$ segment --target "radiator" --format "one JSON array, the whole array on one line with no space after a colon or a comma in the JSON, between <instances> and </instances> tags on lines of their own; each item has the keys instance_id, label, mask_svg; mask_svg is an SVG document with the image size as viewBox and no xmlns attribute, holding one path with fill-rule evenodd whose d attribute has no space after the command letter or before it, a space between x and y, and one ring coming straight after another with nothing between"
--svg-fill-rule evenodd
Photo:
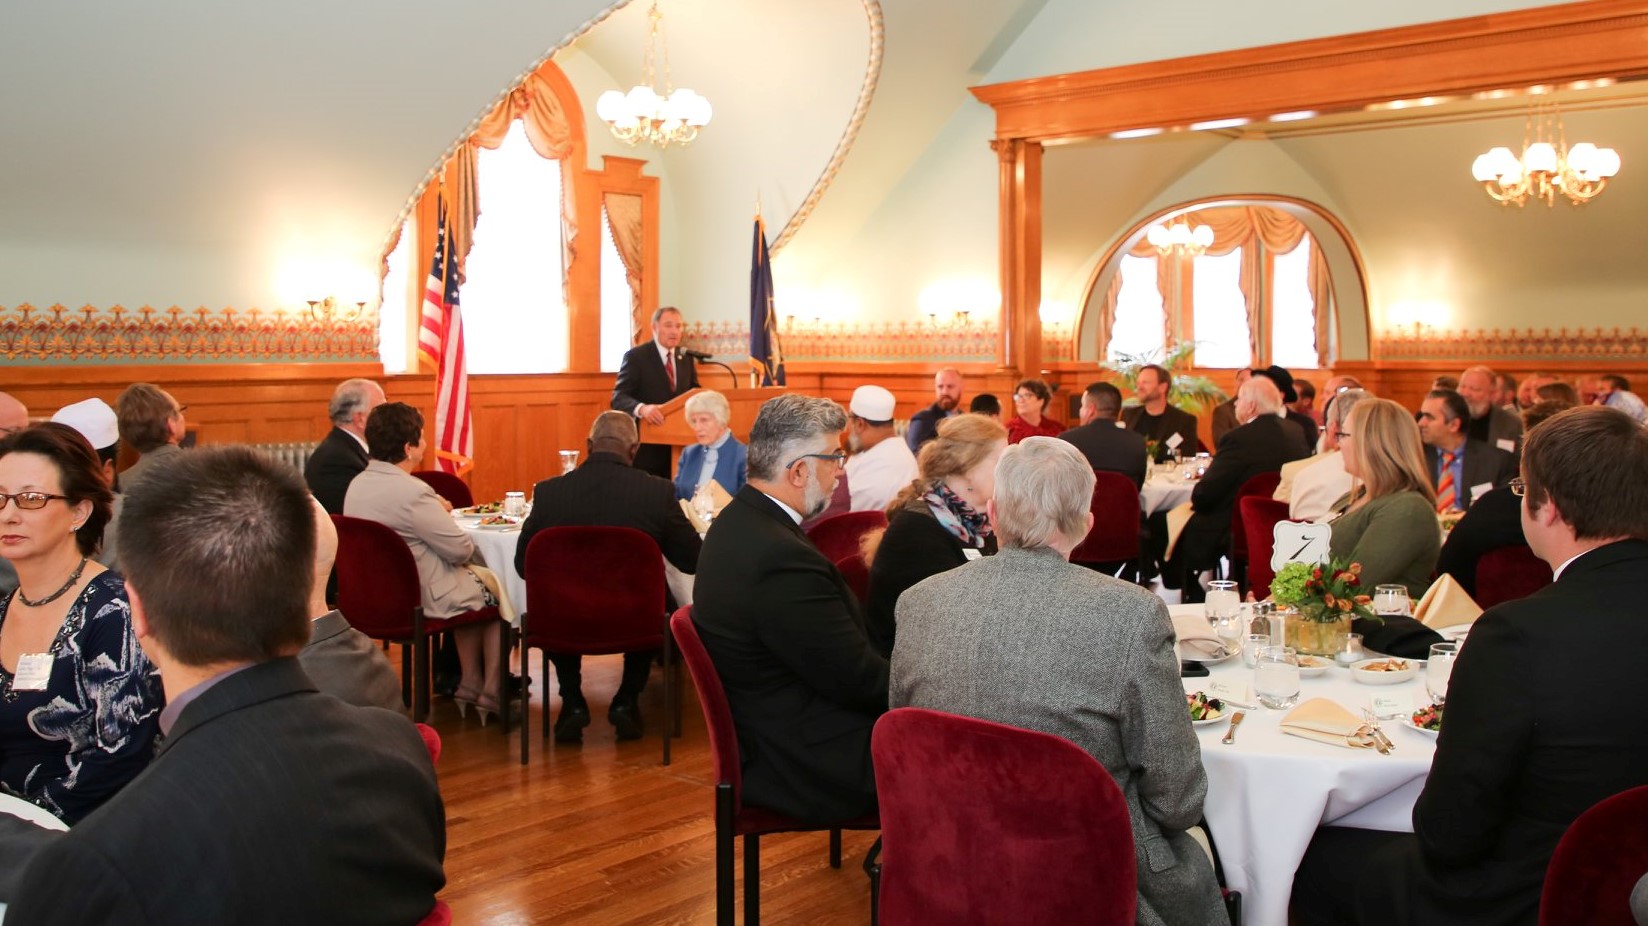
<instances>
[{"instance_id":1,"label":"radiator","mask_svg":"<svg viewBox=\"0 0 1648 926\"><path fill-rule=\"evenodd\" d=\"M317 447L319 442L285 442L283 443L264 443L251 445L254 449L289 465L301 474L309 458Z\"/></svg>"}]
</instances>

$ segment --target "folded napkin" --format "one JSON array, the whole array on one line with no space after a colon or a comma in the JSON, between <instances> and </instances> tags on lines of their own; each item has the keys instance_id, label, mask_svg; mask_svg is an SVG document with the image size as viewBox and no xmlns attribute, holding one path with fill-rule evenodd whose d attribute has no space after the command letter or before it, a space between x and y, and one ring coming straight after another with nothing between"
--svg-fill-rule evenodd
<instances>
[{"instance_id":1,"label":"folded napkin","mask_svg":"<svg viewBox=\"0 0 1648 926\"><path fill-rule=\"evenodd\" d=\"M1180 504L1169 510L1165 516L1167 528L1166 544L1163 556L1164 560L1171 558L1179 536L1192 515L1192 503L1187 501Z\"/></svg>"},{"instance_id":2,"label":"folded napkin","mask_svg":"<svg viewBox=\"0 0 1648 926\"><path fill-rule=\"evenodd\" d=\"M1181 658L1210 659L1219 659L1227 655L1225 644L1214 634L1206 619L1198 615L1182 615L1172 618L1176 641L1176 649Z\"/></svg>"},{"instance_id":3,"label":"folded napkin","mask_svg":"<svg viewBox=\"0 0 1648 926\"><path fill-rule=\"evenodd\" d=\"M716 480L712 478L706 487L709 492L714 503L714 511L717 516L733 498L724 487Z\"/></svg>"},{"instance_id":4,"label":"folded napkin","mask_svg":"<svg viewBox=\"0 0 1648 926\"><path fill-rule=\"evenodd\" d=\"M1483 611L1451 575L1443 573L1431 586L1420 600L1414 611L1414 618L1432 629L1455 626L1469 626Z\"/></svg>"},{"instance_id":5,"label":"folded napkin","mask_svg":"<svg viewBox=\"0 0 1648 926\"><path fill-rule=\"evenodd\" d=\"M683 512L695 531L701 535L706 533L710 526L709 522L705 521L687 499L679 499L678 502Z\"/></svg>"},{"instance_id":6,"label":"folded napkin","mask_svg":"<svg viewBox=\"0 0 1648 926\"><path fill-rule=\"evenodd\" d=\"M1325 743L1353 748L1374 748L1375 739L1367 730L1365 723L1338 703L1326 698L1314 698L1299 704L1281 720L1281 732Z\"/></svg>"}]
</instances>

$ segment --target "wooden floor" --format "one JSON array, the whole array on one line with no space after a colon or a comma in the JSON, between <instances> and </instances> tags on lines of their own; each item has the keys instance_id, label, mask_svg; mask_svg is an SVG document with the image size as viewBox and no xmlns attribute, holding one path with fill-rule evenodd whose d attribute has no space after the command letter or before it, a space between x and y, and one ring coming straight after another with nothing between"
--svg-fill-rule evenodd
<instances>
[{"instance_id":1,"label":"wooden floor","mask_svg":"<svg viewBox=\"0 0 1648 926\"><path fill-rule=\"evenodd\" d=\"M519 727L506 741L495 722L482 729L474 714L460 720L451 700L437 699L430 722L444 739L438 770L447 813L446 900L461 926L515 926L519 924L708 924L715 920L712 766L702 716L689 681L684 683L683 737L674 741L671 767L661 766L660 724L664 721L662 675L657 669L640 703L648 734L641 742L616 743L604 712L621 674L621 656L585 658L584 689L594 720L581 746L566 746L539 739L545 689L535 667L530 712L532 751L529 766L519 765ZM847 832L842 869L828 867L826 833L774 835L761 839L761 916L767 924L857 924L869 921L868 880L860 865L876 834ZM737 901L742 922L742 856L740 840ZM550 702L551 720L560 707L557 697Z\"/></svg>"}]
</instances>

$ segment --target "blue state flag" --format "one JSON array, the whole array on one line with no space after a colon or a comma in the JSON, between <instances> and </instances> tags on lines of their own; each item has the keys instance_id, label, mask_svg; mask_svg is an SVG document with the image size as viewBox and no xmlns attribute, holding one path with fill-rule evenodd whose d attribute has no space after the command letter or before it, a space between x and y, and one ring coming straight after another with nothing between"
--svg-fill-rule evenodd
<instances>
[{"instance_id":1,"label":"blue state flag","mask_svg":"<svg viewBox=\"0 0 1648 926\"><path fill-rule=\"evenodd\" d=\"M761 386L785 386L785 373L776 317L773 305L773 286L769 252L762 219L758 215L755 219L750 292L750 354L752 377Z\"/></svg>"}]
</instances>

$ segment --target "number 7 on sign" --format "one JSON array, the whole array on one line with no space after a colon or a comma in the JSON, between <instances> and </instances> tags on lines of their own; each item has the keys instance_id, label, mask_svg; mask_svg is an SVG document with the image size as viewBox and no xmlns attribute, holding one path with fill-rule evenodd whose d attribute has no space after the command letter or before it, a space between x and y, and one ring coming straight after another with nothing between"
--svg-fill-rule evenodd
<instances>
[{"instance_id":1,"label":"number 7 on sign","mask_svg":"<svg viewBox=\"0 0 1648 926\"><path fill-rule=\"evenodd\" d=\"M1322 563L1327 562L1332 529L1329 525L1304 522L1280 521L1274 527L1274 543L1271 564L1272 571L1278 571L1289 562Z\"/></svg>"}]
</instances>

